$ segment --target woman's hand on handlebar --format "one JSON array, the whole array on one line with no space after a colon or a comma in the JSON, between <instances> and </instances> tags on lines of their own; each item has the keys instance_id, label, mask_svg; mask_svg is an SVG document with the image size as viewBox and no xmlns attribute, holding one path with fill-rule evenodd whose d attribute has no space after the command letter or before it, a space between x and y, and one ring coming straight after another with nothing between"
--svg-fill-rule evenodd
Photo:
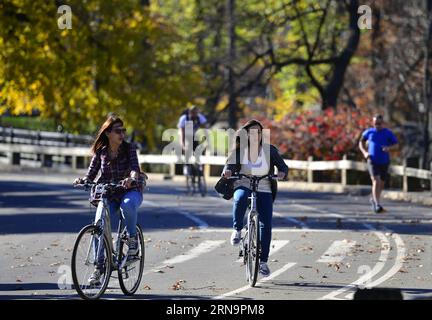
<instances>
[{"instance_id":1,"label":"woman's hand on handlebar","mask_svg":"<svg viewBox=\"0 0 432 320\"><path fill-rule=\"evenodd\" d=\"M73 183L73 185L84 184L86 180L85 179L85 178L78 177L80 178L76 178Z\"/></svg>"},{"instance_id":2,"label":"woman's hand on handlebar","mask_svg":"<svg viewBox=\"0 0 432 320\"><path fill-rule=\"evenodd\" d=\"M286 173L282 171L279 171L277 175L277 179L280 180L280 181L285 179Z\"/></svg>"},{"instance_id":3,"label":"woman's hand on handlebar","mask_svg":"<svg viewBox=\"0 0 432 320\"><path fill-rule=\"evenodd\" d=\"M127 189L132 188L134 183L136 183L136 179L134 178L129 177L121 181L122 186L126 188Z\"/></svg>"},{"instance_id":4,"label":"woman's hand on handlebar","mask_svg":"<svg viewBox=\"0 0 432 320\"><path fill-rule=\"evenodd\" d=\"M223 174L224 177L226 178L230 178L232 175L232 171L230 170L225 170Z\"/></svg>"}]
</instances>

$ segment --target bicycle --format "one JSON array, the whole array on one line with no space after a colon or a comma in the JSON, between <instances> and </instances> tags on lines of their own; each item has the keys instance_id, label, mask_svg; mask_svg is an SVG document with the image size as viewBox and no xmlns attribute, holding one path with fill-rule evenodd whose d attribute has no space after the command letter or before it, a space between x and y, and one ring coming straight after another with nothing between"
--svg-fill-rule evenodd
<instances>
[{"instance_id":1,"label":"bicycle","mask_svg":"<svg viewBox=\"0 0 432 320\"><path fill-rule=\"evenodd\" d=\"M88 225L82 228L78 235L74 245L72 256L72 276L75 289L81 298L86 299L95 300L101 297L108 286L112 271L117 271L120 286L123 293L129 296L134 294L137 290L141 281L144 265L145 251L143 234L141 228L137 223L136 232L138 239L138 254L130 257L127 254L128 246L127 248L128 235L126 229L124 217L120 209L116 211L120 218L114 245L112 235L110 217L110 207L108 201L109 196L118 188L124 188L119 184L108 183L106 184L97 184L93 182L85 182L87 183L74 185L77 187L81 187L88 191L92 188L92 196L89 201L102 201L102 206L99 205L97 210L101 210L100 219L93 224ZM101 277L99 281L95 283L90 282L89 277L96 267L101 267Z\"/></svg>"},{"instance_id":2,"label":"bicycle","mask_svg":"<svg viewBox=\"0 0 432 320\"><path fill-rule=\"evenodd\" d=\"M185 171L184 173L186 177L186 181L187 195L191 195L195 194L198 189L198 193L203 197L207 196L206 195L207 191L205 179L203 171L203 164L192 163L194 164L189 164L185 165Z\"/></svg>"},{"instance_id":3,"label":"bicycle","mask_svg":"<svg viewBox=\"0 0 432 320\"><path fill-rule=\"evenodd\" d=\"M238 180L242 178L246 178L250 180L250 189L252 190L250 198L249 196L249 211L247 215L247 222L244 235L240 241L239 257L243 257L243 262L246 267L246 279L251 287L255 286L257 280L259 267L259 259L261 250L259 220L259 214L256 203L258 186L260 181L265 178L277 179L278 175L267 175L259 177L257 176L249 176L242 174L237 174L227 179Z\"/></svg>"}]
</instances>

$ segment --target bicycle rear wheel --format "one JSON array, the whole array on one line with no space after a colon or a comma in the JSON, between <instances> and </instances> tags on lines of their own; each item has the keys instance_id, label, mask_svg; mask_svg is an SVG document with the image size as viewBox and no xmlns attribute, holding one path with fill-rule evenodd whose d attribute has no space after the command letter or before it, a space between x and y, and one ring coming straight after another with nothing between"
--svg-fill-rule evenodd
<instances>
[{"instance_id":1,"label":"bicycle rear wheel","mask_svg":"<svg viewBox=\"0 0 432 320\"><path fill-rule=\"evenodd\" d=\"M207 192L205 179L203 175L201 175L197 177L198 179L198 188L200 193L202 197L205 197Z\"/></svg>"},{"instance_id":2,"label":"bicycle rear wheel","mask_svg":"<svg viewBox=\"0 0 432 320\"><path fill-rule=\"evenodd\" d=\"M119 256L119 260L121 264L118 270L118 276L119 282L121 289L125 295L132 295L136 292L139 287L142 277L144 265L145 257L145 251L144 240L142 230L138 224L136 227L136 232L138 239L138 252L137 256L131 257L127 257L127 252L128 248L124 241L121 242Z\"/></svg>"},{"instance_id":3,"label":"bicycle rear wheel","mask_svg":"<svg viewBox=\"0 0 432 320\"><path fill-rule=\"evenodd\" d=\"M108 285L112 269L108 243L108 240L98 227L92 225L88 225L82 229L79 233L73 249L72 258L72 263L71 267L72 271L72 277L75 289L81 298L91 300L98 299L105 291ZM94 271L97 266L101 271L101 275L99 281L95 282L90 282L90 276Z\"/></svg>"},{"instance_id":4,"label":"bicycle rear wheel","mask_svg":"<svg viewBox=\"0 0 432 320\"><path fill-rule=\"evenodd\" d=\"M248 236L246 240L247 242L246 272L248 282L251 287L255 286L257 280L259 267L259 253L260 243L259 230L258 213L251 216L248 222Z\"/></svg>"}]
</instances>

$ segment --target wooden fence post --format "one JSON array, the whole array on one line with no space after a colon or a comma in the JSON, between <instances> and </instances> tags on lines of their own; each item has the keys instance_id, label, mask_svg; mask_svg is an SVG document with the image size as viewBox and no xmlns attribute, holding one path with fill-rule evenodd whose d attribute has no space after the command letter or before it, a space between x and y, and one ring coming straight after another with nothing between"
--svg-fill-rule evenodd
<instances>
[{"instance_id":1,"label":"wooden fence post","mask_svg":"<svg viewBox=\"0 0 432 320\"><path fill-rule=\"evenodd\" d=\"M311 168L312 160L313 162L313 157L311 156L309 156L307 161L308 161L307 175L308 183L313 183L313 172Z\"/></svg>"},{"instance_id":2,"label":"wooden fence post","mask_svg":"<svg viewBox=\"0 0 432 320\"><path fill-rule=\"evenodd\" d=\"M347 169L343 168L341 172L341 180L342 186L346 186L347 184ZM345 153L343 156L343 160L345 161L347 160L347 156Z\"/></svg>"},{"instance_id":3,"label":"wooden fence post","mask_svg":"<svg viewBox=\"0 0 432 320\"><path fill-rule=\"evenodd\" d=\"M169 166L170 170L169 168L169 175L173 178L175 175L175 163L170 163Z\"/></svg>"},{"instance_id":4,"label":"wooden fence post","mask_svg":"<svg viewBox=\"0 0 432 320\"><path fill-rule=\"evenodd\" d=\"M403 191L404 193L408 192L408 178L406 174L407 163L407 159L405 157L403 160Z\"/></svg>"}]
</instances>

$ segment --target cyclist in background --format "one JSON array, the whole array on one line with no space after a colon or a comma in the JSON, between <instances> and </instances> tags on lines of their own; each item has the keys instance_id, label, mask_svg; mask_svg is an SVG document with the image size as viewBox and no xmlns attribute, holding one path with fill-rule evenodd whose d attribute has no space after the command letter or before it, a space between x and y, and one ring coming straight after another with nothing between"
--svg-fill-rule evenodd
<instances>
[{"instance_id":1,"label":"cyclist in background","mask_svg":"<svg viewBox=\"0 0 432 320\"><path fill-rule=\"evenodd\" d=\"M263 176L268 174L273 176L275 165L278 170L278 180L286 179L288 174L288 167L279 153L277 148L273 145L267 146L264 144L262 134L263 126L258 120L249 120L237 133L235 147L228 157L227 163L224 168L222 175L228 178L232 175L240 173L246 175ZM266 276L270 275L270 270L267 263L270 248L272 224L273 204L277 191L277 182L270 178L268 179L263 179L259 185L257 195L257 209L259 213L261 244L261 248L259 272L262 276ZM233 209L232 213L233 217L233 225L234 229L231 236L231 245L237 245L240 243L244 217L248 206L248 199L251 194L249 179L244 178L234 182ZM240 142L240 134L247 134L247 143L243 146Z\"/></svg>"},{"instance_id":2,"label":"cyclist in background","mask_svg":"<svg viewBox=\"0 0 432 320\"><path fill-rule=\"evenodd\" d=\"M123 122L116 114L110 113L101 127L91 148L93 156L85 178L77 178L73 184L81 184L87 181L94 181L100 170L100 175L96 183L111 183L122 184L123 188L117 188L113 195L109 200L110 204L110 212L115 212L121 208L125 218L126 226L129 237L128 242L128 256L132 256L138 254L138 244L136 235L137 211L143 200L142 192L147 176L141 172L139 165L135 146L126 142L125 139L126 130ZM100 266L95 269L89 280L91 282L97 282L102 274ZM96 213L95 222L99 221L103 203L99 201Z\"/></svg>"},{"instance_id":3,"label":"cyclist in background","mask_svg":"<svg viewBox=\"0 0 432 320\"><path fill-rule=\"evenodd\" d=\"M204 128L208 129L208 125L206 117L200 112L197 106L194 105L189 108L180 116L177 127L178 127L180 135L180 142L183 150L185 150L185 164L183 168L183 175L191 175L191 167L189 163L188 165L190 155L187 151L191 146L194 152L199 144L199 141L195 141L195 135L199 128ZM187 124L192 125L193 130L193 134L188 140L186 129ZM197 154L197 158L197 162L199 162L199 155ZM190 138L193 140L190 142Z\"/></svg>"}]
</instances>

